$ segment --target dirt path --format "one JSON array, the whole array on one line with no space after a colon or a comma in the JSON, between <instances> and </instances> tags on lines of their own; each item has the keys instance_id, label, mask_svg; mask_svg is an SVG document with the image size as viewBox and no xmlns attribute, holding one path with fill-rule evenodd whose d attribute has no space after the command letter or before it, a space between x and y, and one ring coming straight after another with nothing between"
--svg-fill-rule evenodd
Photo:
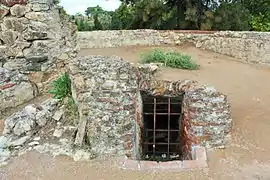
<instances>
[{"instance_id":1,"label":"dirt path","mask_svg":"<svg viewBox=\"0 0 270 180\"><path fill-rule=\"evenodd\" d=\"M270 145L269 141L270 133L270 85L269 81L270 73L270 68L256 66L239 63L235 59L213 53L202 51L193 47L167 47L181 50L186 53L190 54L201 66L200 71L186 71L167 68L162 70L159 74L159 78L172 80L193 79L197 80L202 84L207 84L215 86L218 90L227 94L231 103L234 125L232 141L227 149L223 150L208 151L209 163L209 171L203 171L176 173L147 173L122 171L112 166L110 161L105 164L94 162L88 163L76 162L64 157L59 157L55 159L47 155L43 155L33 152L17 159L4 168L0 169L0 179L6 180L37 179L51 180L52 179L62 180L77 179L87 179L108 180L115 179L119 180L124 179L132 180L139 179L176 180L180 179L201 180L207 179L220 180L254 180L270 180ZM99 55L118 55L131 62L138 62L139 58L141 52L151 49L150 47L132 47L126 48L90 49L81 51L80 55L98 54Z\"/></svg>"}]
</instances>

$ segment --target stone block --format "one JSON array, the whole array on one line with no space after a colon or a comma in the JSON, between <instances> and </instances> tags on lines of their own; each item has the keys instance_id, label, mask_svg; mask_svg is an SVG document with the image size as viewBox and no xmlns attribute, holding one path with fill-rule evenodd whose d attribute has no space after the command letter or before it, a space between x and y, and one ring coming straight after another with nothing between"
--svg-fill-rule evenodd
<instances>
[{"instance_id":1,"label":"stone block","mask_svg":"<svg viewBox=\"0 0 270 180\"><path fill-rule=\"evenodd\" d=\"M2 4L6 6L11 7L17 4L24 5L26 5L28 1L29 0L0 0L0 4Z\"/></svg>"},{"instance_id":2,"label":"stone block","mask_svg":"<svg viewBox=\"0 0 270 180\"><path fill-rule=\"evenodd\" d=\"M204 160L184 160L183 163L183 169L185 170L189 169L187 170L200 169L207 168L208 166L207 162Z\"/></svg>"},{"instance_id":3,"label":"stone block","mask_svg":"<svg viewBox=\"0 0 270 180\"><path fill-rule=\"evenodd\" d=\"M31 10L29 6L22 5L18 4L15 5L10 8L10 11L11 15L18 17L22 17L23 16Z\"/></svg>"},{"instance_id":4,"label":"stone block","mask_svg":"<svg viewBox=\"0 0 270 180\"><path fill-rule=\"evenodd\" d=\"M30 20L43 22L50 21L52 17L49 15L52 15L46 12L29 12L27 13L26 13L25 17Z\"/></svg>"},{"instance_id":5,"label":"stone block","mask_svg":"<svg viewBox=\"0 0 270 180\"><path fill-rule=\"evenodd\" d=\"M0 100L1 102L0 111L6 110L4 109L15 107L24 103L30 100L35 97L36 91L36 90L28 80L28 78L24 75L16 72L8 71L10 70L4 68L0 68L0 92L1 90L0 96Z\"/></svg>"},{"instance_id":6,"label":"stone block","mask_svg":"<svg viewBox=\"0 0 270 180\"><path fill-rule=\"evenodd\" d=\"M58 58L60 60L68 60L69 58L68 54L67 53L63 53L59 55Z\"/></svg>"},{"instance_id":7,"label":"stone block","mask_svg":"<svg viewBox=\"0 0 270 180\"><path fill-rule=\"evenodd\" d=\"M32 4L32 7L31 7L33 11L37 11L38 12L43 11L47 11L51 8L50 7L48 4L42 3L36 3Z\"/></svg>"},{"instance_id":8,"label":"stone block","mask_svg":"<svg viewBox=\"0 0 270 180\"><path fill-rule=\"evenodd\" d=\"M9 8L5 6L0 4L0 19L4 18L9 12Z\"/></svg>"},{"instance_id":9,"label":"stone block","mask_svg":"<svg viewBox=\"0 0 270 180\"><path fill-rule=\"evenodd\" d=\"M10 30L8 31L0 32L0 41L1 39L4 43L5 44L10 46L14 44L18 36L18 33L14 31Z\"/></svg>"},{"instance_id":10,"label":"stone block","mask_svg":"<svg viewBox=\"0 0 270 180\"><path fill-rule=\"evenodd\" d=\"M12 30L19 32L23 32L26 28L28 23L29 23L29 20L23 17L22 18L10 17L6 17L5 19L4 17L3 23L1 25L3 31Z\"/></svg>"},{"instance_id":11,"label":"stone block","mask_svg":"<svg viewBox=\"0 0 270 180\"><path fill-rule=\"evenodd\" d=\"M27 1L31 4L43 4L52 5L54 2L54 0L29 0Z\"/></svg>"},{"instance_id":12,"label":"stone block","mask_svg":"<svg viewBox=\"0 0 270 180\"><path fill-rule=\"evenodd\" d=\"M155 161L140 161L140 167L139 169L143 171L151 171L158 170L159 168L159 163Z\"/></svg>"},{"instance_id":13,"label":"stone block","mask_svg":"<svg viewBox=\"0 0 270 180\"><path fill-rule=\"evenodd\" d=\"M17 58L10 60L6 62L5 63L3 66L5 68L9 70L18 70L27 69L27 63L26 59L22 58Z\"/></svg>"},{"instance_id":14,"label":"stone block","mask_svg":"<svg viewBox=\"0 0 270 180\"><path fill-rule=\"evenodd\" d=\"M181 171L182 169L182 161L169 161L167 162L159 162L159 167L161 171Z\"/></svg>"}]
</instances>

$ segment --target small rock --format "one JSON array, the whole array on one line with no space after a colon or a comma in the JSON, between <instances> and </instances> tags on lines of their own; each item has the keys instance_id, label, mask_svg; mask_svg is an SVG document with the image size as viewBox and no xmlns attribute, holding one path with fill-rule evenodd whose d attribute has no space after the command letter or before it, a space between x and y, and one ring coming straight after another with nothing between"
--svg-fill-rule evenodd
<instances>
[{"instance_id":1,"label":"small rock","mask_svg":"<svg viewBox=\"0 0 270 180\"><path fill-rule=\"evenodd\" d=\"M42 138L39 137L36 137L32 140L37 141L38 141Z\"/></svg>"},{"instance_id":2,"label":"small rock","mask_svg":"<svg viewBox=\"0 0 270 180\"><path fill-rule=\"evenodd\" d=\"M69 59L69 58L68 54L64 53L63 53L57 58L60 60L65 60Z\"/></svg>"},{"instance_id":3,"label":"small rock","mask_svg":"<svg viewBox=\"0 0 270 180\"><path fill-rule=\"evenodd\" d=\"M49 5L47 4L36 3L32 5L32 10L35 11L39 12L40 11L46 11L50 9Z\"/></svg>"},{"instance_id":4,"label":"small rock","mask_svg":"<svg viewBox=\"0 0 270 180\"><path fill-rule=\"evenodd\" d=\"M13 133L18 136L20 136L32 130L35 125L34 120L30 118L29 117L28 115L27 117L26 117L23 119L22 119L16 123L14 128L13 129Z\"/></svg>"},{"instance_id":5,"label":"small rock","mask_svg":"<svg viewBox=\"0 0 270 180\"><path fill-rule=\"evenodd\" d=\"M64 126L64 131L73 131L77 129L77 127L73 126Z\"/></svg>"},{"instance_id":6,"label":"small rock","mask_svg":"<svg viewBox=\"0 0 270 180\"><path fill-rule=\"evenodd\" d=\"M53 117L54 120L59 121L63 115L64 113L64 111L62 107L61 109L56 111Z\"/></svg>"},{"instance_id":7,"label":"small rock","mask_svg":"<svg viewBox=\"0 0 270 180\"><path fill-rule=\"evenodd\" d=\"M106 80L102 87L103 89L107 90L111 90L116 86L116 82L111 80L107 80L107 82Z\"/></svg>"},{"instance_id":8,"label":"small rock","mask_svg":"<svg viewBox=\"0 0 270 180\"><path fill-rule=\"evenodd\" d=\"M23 145L26 141L30 139L30 136L25 136L23 137L18 139L10 143L10 146L15 146L13 147L18 146L19 146Z\"/></svg>"},{"instance_id":9,"label":"small rock","mask_svg":"<svg viewBox=\"0 0 270 180\"><path fill-rule=\"evenodd\" d=\"M53 136L58 137L58 138L62 136L63 132L63 130L61 129L55 129L54 134L53 132Z\"/></svg>"},{"instance_id":10,"label":"small rock","mask_svg":"<svg viewBox=\"0 0 270 180\"><path fill-rule=\"evenodd\" d=\"M20 17L24 16L27 12L30 12L30 7L22 5L16 4L15 5L11 7L10 12L13 16Z\"/></svg>"},{"instance_id":11,"label":"small rock","mask_svg":"<svg viewBox=\"0 0 270 180\"><path fill-rule=\"evenodd\" d=\"M62 144L68 144L69 140L65 138L63 138L58 141Z\"/></svg>"},{"instance_id":12,"label":"small rock","mask_svg":"<svg viewBox=\"0 0 270 180\"><path fill-rule=\"evenodd\" d=\"M37 110L34 106L35 105L29 105L25 107L25 112L33 119L35 119L36 114Z\"/></svg>"},{"instance_id":13,"label":"small rock","mask_svg":"<svg viewBox=\"0 0 270 180\"><path fill-rule=\"evenodd\" d=\"M5 6L1 5L0 6L0 19L1 19L9 13L9 8Z\"/></svg>"},{"instance_id":14,"label":"small rock","mask_svg":"<svg viewBox=\"0 0 270 180\"><path fill-rule=\"evenodd\" d=\"M0 162L0 167L3 167L7 165L9 163L5 161L6 162Z\"/></svg>"},{"instance_id":15,"label":"small rock","mask_svg":"<svg viewBox=\"0 0 270 180\"><path fill-rule=\"evenodd\" d=\"M10 158L10 151L6 149L0 149L0 162L1 162L5 161Z\"/></svg>"},{"instance_id":16,"label":"small rock","mask_svg":"<svg viewBox=\"0 0 270 180\"><path fill-rule=\"evenodd\" d=\"M0 32L0 39L6 44L10 46L14 44L18 36L18 32L16 32L12 30L7 30L9 31Z\"/></svg>"},{"instance_id":17,"label":"small rock","mask_svg":"<svg viewBox=\"0 0 270 180\"><path fill-rule=\"evenodd\" d=\"M25 17L30 20L44 22L52 19L54 17L50 17L50 14L49 13L41 12L29 12L27 13L26 13Z\"/></svg>"},{"instance_id":18,"label":"small rock","mask_svg":"<svg viewBox=\"0 0 270 180\"><path fill-rule=\"evenodd\" d=\"M87 152L82 150L77 150L73 157L74 161L76 161L89 160L91 156L90 153Z\"/></svg>"},{"instance_id":19,"label":"small rock","mask_svg":"<svg viewBox=\"0 0 270 180\"><path fill-rule=\"evenodd\" d=\"M43 126L47 123L49 117L48 113L44 110L41 111L36 114L36 123L40 126L42 127Z\"/></svg>"},{"instance_id":20,"label":"small rock","mask_svg":"<svg viewBox=\"0 0 270 180\"><path fill-rule=\"evenodd\" d=\"M28 143L29 146L34 146L39 145L39 142L35 141Z\"/></svg>"},{"instance_id":21,"label":"small rock","mask_svg":"<svg viewBox=\"0 0 270 180\"><path fill-rule=\"evenodd\" d=\"M153 73L157 71L162 65L163 67L163 63L151 63L147 64L139 64L138 68L143 71L147 73Z\"/></svg>"},{"instance_id":22,"label":"small rock","mask_svg":"<svg viewBox=\"0 0 270 180\"><path fill-rule=\"evenodd\" d=\"M9 138L5 136L1 136L0 139L0 149L3 148L3 149L9 146L9 141L10 139Z\"/></svg>"}]
</instances>

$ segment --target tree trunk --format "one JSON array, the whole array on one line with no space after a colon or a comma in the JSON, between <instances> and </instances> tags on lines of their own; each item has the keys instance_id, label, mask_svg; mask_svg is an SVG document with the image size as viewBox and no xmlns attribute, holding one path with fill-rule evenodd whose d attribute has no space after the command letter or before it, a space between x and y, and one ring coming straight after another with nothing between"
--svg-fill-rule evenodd
<instances>
[{"instance_id":1,"label":"tree trunk","mask_svg":"<svg viewBox=\"0 0 270 180\"><path fill-rule=\"evenodd\" d=\"M201 27L201 25L203 10L203 5L201 0L197 0L197 27L200 31Z\"/></svg>"},{"instance_id":2,"label":"tree trunk","mask_svg":"<svg viewBox=\"0 0 270 180\"><path fill-rule=\"evenodd\" d=\"M181 16L180 12L181 14L181 3L178 3L177 8L177 29L180 29Z\"/></svg>"}]
</instances>

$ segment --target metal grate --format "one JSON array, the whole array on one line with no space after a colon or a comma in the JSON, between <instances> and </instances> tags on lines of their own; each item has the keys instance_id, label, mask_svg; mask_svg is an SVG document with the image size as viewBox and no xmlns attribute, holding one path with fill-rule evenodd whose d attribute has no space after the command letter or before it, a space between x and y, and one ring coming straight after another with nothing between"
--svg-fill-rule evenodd
<instances>
[{"instance_id":1,"label":"metal grate","mask_svg":"<svg viewBox=\"0 0 270 180\"><path fill-rule=\"evenodd\" d=\"M180 159L180 155L181 155L179 146L180 142L179 125L180 125L181 115L182 97L161 97L149 96L143 95L143 115L144 119L143 140L143 149L144 159L165 161L168 160Z\"/></svg>"}]
</instances>

